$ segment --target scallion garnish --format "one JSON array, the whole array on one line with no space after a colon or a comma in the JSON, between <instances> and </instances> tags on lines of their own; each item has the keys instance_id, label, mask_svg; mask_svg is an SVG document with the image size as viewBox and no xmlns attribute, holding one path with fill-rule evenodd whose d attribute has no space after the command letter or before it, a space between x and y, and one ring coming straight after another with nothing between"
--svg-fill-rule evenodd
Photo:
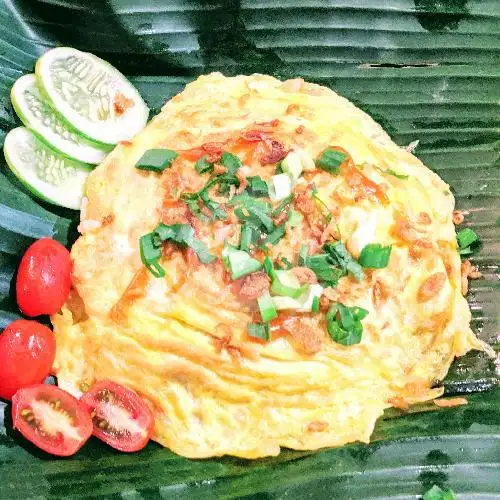
<instances>
[{"instance_id":1,"label":"scallion garnish","mask_svg":"<svg viewBox=\"0 0 500 500\"><path fill-rule=\"evenodd\" d=\"M247 251L251 250L252 247L256 245L260 236L260 231L250 222L246 222L241 226L240 245L240 250Z\"/></svg>"},{"instance_id":2,"label":"scallion garnish","mask_svg":"<svg viewBox=\"0 0 500 500\"><path fill-rule=\"evenodd\" d=\"M473 230L469 228L465 228L457 232L457 240L459 247L461 255L469 255L473 253L473 247L479 243L479 238L477 234Z\"/></svg>"},{"instance_id":3,"label":"scallion garnish","mask_svg":"<svg viewBox=\"0 0 500 500\"><path fill-rule=\"evenodd\" d=\"M260 248L266 249L270 246L276 245L284 236L286 232L286 224L284 223L275 228L272 232L268 234L260 244Z\"/></svg>"},{"instance_id":4,"label":"scallion garnish","mask_svg":"<svg viewBox=\"0 0 500 500\"><path fill-rule=\"evenodd\" d=\"M307 290L307 286L301 286L296 277L289 271L278 270L274 272L274 277L271 286L271 292L275 295L290 297L290 298L297 299Z\"/></svg>"},{"instance_id":5,"label":"scallion garnish","mask_svg":"<svg viewBox=\"0 0 500 500\"><path fill-rule=\"evenodd\" d=\"M221 157L220 162L221 165L224 166L229 174L234 175L238 169L242 166L242 163L238 156L228 152L224 152Z\"/></svg>"},{"instance_id":6,"label":"scallion garnish","mask_svg":"<svg viewBox=\"0 0 500 500\"><path fill-rule=\"evenodd\" d=\"M316 186L313 182L312 187L312 196L315 201L319 204L322 209L326 210L326 214L325 212L323 212L323 216L324 216L327 223L329 223L330 222L332 218L332 214L330 209L324 200L321 199Z\"/></svg>"},{"instance_id":7,"label":"scallion garnish","mask_svg":"<svg viewBox=\"0 0 500 500\"><path fill-rule=\"evenodd\" d=\"M205 155L198 159L195 164L195 168L199 174L203 174L212 170L213 170L213 164L209 162L208 161L208 156Z\"/></svg>"},{"instance_id":8,"label":"scallion garnish","mask_svg":"<svg viewBox=\"0 0 500 500\"><path fill-rule=\"evenodd\" d=\"M319 313L320 309L320 297L318 296L314 296L313 299L312 303L311 310L313 313Z\"/></svg>"},{"instance_id":9,"label":"scallion garnish","mask_svg":"<svg viewBox=\"0 0 500 500\"><path fill-rule=\"evenodd\" d=\"M184 193L181 195L181 199L186 204L191 212L198 218L204 222L207 222L209 219L203 212L200 207L198 202L199 198L199 193Z\"/></svg>"},{"instance_id":10,"label":"scallion garnish","mask_svg":"<svg viewBox=\"0 0 500 500\"><path fill-rule=\"evenodd\" d=\"M226 245L223 251L223 263L228 268L231 273L231 278L235 280L257 271L262 268L262 264L257 260L253 258L246 252L235 248L229 245Z\"/></svg>"},{"instance_id":11,"label":"scallion garnish","mask_svg":"<svg viewBox=\"0 0 500 500\"><path fill-rule=\"evenodd\" d=\"M199 194L200 198L208 209L212 212L214 219L225 220L227 216L223 209L220 207L220 203L214 202L216 201L211 200L206 190L202 190Z\"/></svg>"},{"instance_id":12,"label":"scallion garnish","mask_svg":"<svg viewBox=\"0 0 500 500\"><path fill-rule=\"evenodd\" d=\"M328 243L323 247L330 256L334 259L341 269L348 272L354 276L357 281L361 281L364 277L363 271L360 265L352 256L348 251L344 244L340 242L334 243Z\"/></svg>"},{"instance_id":13,"label":"scallion garnish","mask_svg":"<svg viewBox=\"0 0 500 500\"><path fill-rule=\"evenodd\" d=\"M261 316L263 322L268 322L276 318L278 314L275 307L269 292L266 292L257 299L260 312Z\"/></svg>"},{"instance_id":14,"label":"scallion garnish","mask_svg":"<svg viewBox=\"0 0 500 500\"><path fill-rule=\"evenodd\" d=\"M286 257L281 257L277 263L280 267L282 267L287 270L292 269L293 265Z\"/></svg>"},{"instance_id":15,"label":"scallion garnish","mask_svg":"<svg viewBox=\"0 0 500 500\"><path fill-rule=\"evenodd\" d=\"M145 170L157 172L162 172L165 168L170 167L173 161L178 155L178 153L172 150L166 149L150 149L145 152L136 164L135 167L141 170Z\"/></svg>"},{"instance_id":16,"label":"scallion garnish","mask_svg":"<svg viewBox=\"0 0 500 500\"><path fill-rule=\"evenodd\" d=\"M280 174L272 176L268 183L269 198L270 197L272 201L278 201L282 200L286 198L292 193L293 185L292 179L290 175L285 173Z\"/></svg>"},{"instance_id":17,"label":"scallion garnish","mask_svg":"<svg viewBox=\"0 0 500 500\"><path fill-rule=\"evenodd\" d=\"M298 265L301 266L306 266L306 263L308 255L308 246L304 244L302 244L299 252L298 261Z\"/></svg>"},{"instance_id":18,"label":"scallion garnish","mask_svg":"<svg viewBox=\"0 0 500 500\"><path fill-rule=\"evenodd\" d=\"M261 177L257 176L251 176L247 178L248 185L246 190L250 196L257 198L264 197L268 197L269 193L268 192L268 188L267 184Z\"/></svg>"},{"instance_id":19,"label":"scallion garnish","mask_svg":"<svg viewBox=\"0 0 500 500\"><path fill-rule=\"evenodd\" d=\"M165 271L159 263L159 259L161 258L161 242L155 241L155 237L154 233L148 233L140 238L140 250L141 260L151 273L157 278L165 276Z\"/></svg>"},{"instance_id":20,"label":"scallion garnish","mask_svg":"<svg viewBox=\"0 0 500 500\"><path fill-rule=\"evenodd\" d=\"M380 244L373 243L375 244L367 244L362 250L359 257L358 261L361 266L365 268L374 268L379 269L387 267L392 249L392 245L384 246Z\"/></svg>"},{"instance_id":21,"label":"scallion garnish","mask_svg":"<svg viewBox=\"0 0 500 500\"><path fill-rule=\"evenodd\" d=\"M249 323L247 329L249 336L267 341L271 341L271 336L270 325L267 323Z\"/></svg>"},{"instance_id":22,"label":"scallion garnish","mask_svg":"<svg viewBox=\"0 0 500 500\"><path fill-rule=\"evenodd\" d=\"M288 220L288 224L292 227L297 227L301 225L303 221L303 217L301 213L297 211L292 209L290 212Z\"/></svg>"},{"instance_id":23,"label":"scallion garnish","mask_svg":"<svg viewBox=\"0 0 500 500\"><path fill-rule=\"evenodd\" d=\"M331 305L326 317L327 321L327 330L332 340L342 345L348 346L360 343L362 337L363 327L361 322L369 312L361 307L348 307L340 303L335 303Z\"/></svg>"},{"instance_id":24,"label":"scallion garnish","mask_svg":"<svg viewBox=\"0 0 500 500\"><path fill-rule=\"evenodd\" d=\"M385 173L393 176L401 180L405 180L409 178L409 176L407 175L398 173L392 169L388 168L390 169L385 170Z\"/></svg>"},{"instance_id":25,"label":"scallion garnish","mask_svg":"<svg viewBox=\"0 0 500 500\"><path fill-rule=\"evenodd\" d=\"M202 263L208 264L215 260L215 256L210 253L208 248L205 243L199 240L194 237L194 230L189 224L176 224L170 225L160 224L154 231L145 235L140 238L140 252L142 261L155 277L163 277L165 272L159 263L161 256L161 244L165 241L172 241L182 246L188 246L195 252Z\"/></svg>"},{"instance_id":26,"label":"scallion garnish","mask_svg":"<svg viewBox=\"0 0 500 500\"><path fill-rule=\"evenodd\" d=\"M289 174L295 182L299 179L300 175L302 174L303 168L302 162L300 157L296 152L291 151L282 161L281 166L283 172Z\"/></svg>"},{"instance_id":27,"label":"scallion garnish","mask_svg":"<svg viewBox=\"0 0 500 500\"><path fill-rule=\"evenodd\" d=\"M348 154L336 149L331 148L327 148L320 156L316 161L316 166L332 174L337 174L341 165L343 164L348 157Z\"/></svg>"},{"instance_id":28,"label":"scallion garnish","mask_svg":"<svg viewBox=\"0 0 500 500\"><path fill-rule=\"evenodd\" d=\"M266 256L263 262L263 267L268 276L273 280L275 279L276 275L273 264L272 260L267 256Z\"/></svg>"},{"instance_id":29,"label":"scallion garnish","mask_svg":"<svg viewBox=\"0 0 500 500\"><path fill-rule=\"evenodd\" d=\"M279 205L274 209L272 210L271 215L272 217L276 217L291 204L294 199L294 195L295 194L291 193L281 201Z\"/></svg>"}]
</instances>

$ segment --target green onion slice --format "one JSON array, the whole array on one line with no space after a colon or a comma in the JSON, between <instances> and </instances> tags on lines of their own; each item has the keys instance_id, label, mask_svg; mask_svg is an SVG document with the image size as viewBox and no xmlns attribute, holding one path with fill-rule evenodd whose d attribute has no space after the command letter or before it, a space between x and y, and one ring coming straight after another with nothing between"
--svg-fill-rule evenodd
<instances>
[{"instance_id":1,"label":"green onion slice","mask_svg":"<svg viewBox=\"0 0 500 500\"><path fill-rule=\"evenodd\" d=\"M271 297L270 292L266 292L257 299L260 312L261 316L263 322L268 322L276 318L278 314Z\"/></svg>"},{"instance_id":2,"label":"green onion slice","mask_svg":"<svg viewBox=\"0 0 500 500\"><path fill-rule=\"evenodd\" d=\"M338 264L342 269L350 273L355 277L357 281L361 281L364 277L363 271L360 265L352 256L348 251L343 243L339 242L334 243L328 243L323 247Z\"/></svg>"},{"instance_id":3,"label":"green onion slice","mask_svg":"<svg viewBox=\"0 0 500 500\"><path fill-rule=\"evenodd\" d=\"M391 245L386 246L382 246L381 244L374 243L372 244L367 244L362 250L359 257L358 261L361 266L365 268L374 268L379 269L387 267L390 258L392 247Z\"/></svg>"},{"instance_id":4,"label":"green onion slice","mask_svg":"<svg viewBox=\"0 0 500 500\"><path fill-rule=\"evenodd\" d=\"M262 269L262 264L257 260L251 257L247 252L236 249L230 245L226 245L223 251L223 261L226 266L231 272L231 278L235 280Z\"/></svg>"},{"instance_id":5,"label":"green onion slice","mask_svg":"<svg viewBox=\"0 0 500 500\"><path fill-rule=\"evenodd\" d=\"M212 170L213 170L213 164L209 162L208 161L208 156L205 155L198 159L195 164L195 168L199 174L203 174Z\"/></svg>"},{"instance_id":6,"label":"green onion slice","mask_svg":"<svg viewBox=\"0 0 500 500\"><path fill-rule=\"evenodd\" d=\"M172 150L166 149L150 149L145 152L136 164L135 167L141 170L145 170L157 172L161 172L168 167L170 167L173 161L178 155L178 153Z\"/></svg>"},{"instance_id":7,"label":"green onion slice","mask_svg":"<svg viewBox=\"0 0 500 500\"><path fill-rule=\"evenodd\" d=\"M327 148L320 156L316 161L316 166L332 174L338 174L340 166L344 163L348 156L347 154L341 151L331 148Z\"/></svg>"},{"instance_id":8,"label":"green onion slice","mask_svg":"<svg viewBox=\"0 0 500 500\"><path fill-rule=\"evenodd\" d=\"M270 245L273 246L277 244L284 236L286 232L286 223L283 223L275 228L261 243L260 246L263 249L267 249Z\"/></svg>"},{"instance_id":9,"label":"green onion slice","mask_svg":"<svg viewBox=\"0 0 500 500\"><path fill-rule=\"evenodd\" d=\"M161 242L155 241L155 235L153 232L145 235L140 238L140 251L141 259L144 264L153 275L158 278L165 276L165 271L159 263L161 256Z\"/></svg>"},{"instance_id":10,"label":"green onion slice","mask_svg":"<svg viewBox=\"0 0 500 500\"><path fill-rule=\"evenodd\" d=\"M249 323L247 329L249 336L267 341L271 341L271 334L270 327L269 323Z\"/></svg>"},{"instance_id":11,"label":"green onion slice","mask_svg":"<svg viewBox=\"0 0 500 500\"><path fill-rule=\"evenodd\" d=\"M247 178L248 185L246 190L251 196L256 198L265 197L269 196L267 183L259 176L251 176Z\"/></svg>"},{"instance_id":12,"label":"green onion slice","mask_svg":"<svg viewBox=\"0 0 500 500\"><path fill-rule=\"evenodd\" d=\"M465 228L457 232L457 241L462 253L465 249L468 253L472 253L472 251L469 247L473 244L479 242L479 238L477 234L473 230L469 228Z\"/></svg>"},{"instance_id":13,"label":"green onion slice","mask_svg":"<svg viewBox=\"0 0 500 500\"><path fill-rule=\"evenodd\" d=\"M314 313L319 313L320 309L320 297L316 295L313 298L311 310Z\"/></svg>"},{"instance_id":14,"label":"green onion slice","mask_svg":"<svg viewBox=\"0 0 500 500\"><path fill-rule=\"evenodd\" d=\"M221 165L224 166L229 174L234 175L238 169L242 166L242 163L238 156L228 152L224 152L221 157L220 162Z\"/></svg>"}]
</instances>

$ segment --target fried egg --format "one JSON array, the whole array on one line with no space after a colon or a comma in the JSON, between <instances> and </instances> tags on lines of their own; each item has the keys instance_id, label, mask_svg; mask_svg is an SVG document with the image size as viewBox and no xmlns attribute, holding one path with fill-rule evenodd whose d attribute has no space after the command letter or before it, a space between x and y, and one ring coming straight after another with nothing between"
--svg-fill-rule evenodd
<instances>
[{"instance_id":1,"label":"fried egg","mask_svg":"<svg viewBox=\"0 0 500 500\"><path fill-rule=\"evenodd\" d=\"M369 440L377 420L391 405L400 407L441 396L443 389L435 384L444 378L454 358L483 346L470 329L470 311L461 291L460 261L452 217L455 202L448 185L406 150L396 145L372 118L332 90L296 79L283 82L266 75L228 77L216 72L199 78L165 104L161 112L133 140L121 143L89 177L80 227L81 235L72 248L73 290L62 311L52 317L57 343L55 370L61 387L78 396L98 380L111 379L140 393L155 415L154 440L181 455L195 458L228 455L253 458L278 455L282 447L307 451ZM324 288L319 315L283 312L294 327L284 331L273 327L269 343L248 336L247 325L256 319L256 301L242 294L243 280L230 281L220 258L225 242L238 244L240 223L233 215L225 221L200 222L182 202L182 193L200 191L212 174L199 174L194 167L197 156L222 148L242 159L241 175L270 179L276 172L275 153L294 151L313 164L295 186L295 209L303 215L300 224L287 228L284 238L266 251L272 259L285 257L294 264L304 243L314 254L326 240L341 240L355 259L369 242L393 246L389 262L386 268L366 270L361 282L348 275L340 278L337 286ZM145 268L139 252L139 239L160 224L189 223L217 259L211 264L201 264L191 250L167 244L160 261L167 274L158 279ZM337 343L327 334L323 304L331 302L367 309L361 342L348 346ZM148 149L168 148L180 154L162 173L141 171L134 166ZM328 147L340 147L350 155L352 166L334 174L315 168L313 161ZM325 209L330 213L328 224L323 218ZM313 189L322 206L310 196Z\"/></svg>"}]
</instances>

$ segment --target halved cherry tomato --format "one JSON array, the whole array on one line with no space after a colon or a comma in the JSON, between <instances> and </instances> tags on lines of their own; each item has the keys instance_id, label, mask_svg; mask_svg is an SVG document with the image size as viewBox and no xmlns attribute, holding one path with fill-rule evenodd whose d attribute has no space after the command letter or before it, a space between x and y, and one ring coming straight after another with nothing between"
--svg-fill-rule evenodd
<instances>
[{"instance_id":1,"label":"halved cherry tomato","mask_svg":"<svg viewBox=\"0 0 500 500\"><path fill-rule=\"evenodd\" d=\"M24 437L46 452L59 456L70 456L77 452L90 437L92 433L92 421L84 406L74 397L56 386L40 384L21 389L12 397L12 415L14 428L18 429Z\"/></svg>"},{"instance_id":2,"label":"halved cherry tomato","mask_svg":"<svg viewBox=\"0 0 500 500\"><path fill-rule=\"evenodd\" d=\"M151 436L154 424L154 418L152 412L138 394L112 381L105 380L97 383L81 398L81 402L86 406L92 418L94 426L93 434L114 448L126 452L137 451L145 447Z\"/></svg>"},{"instance_id":3,"label":"halved cherry tomato","mask_svg":"<svg viewBox=\"0 0 500 500\"><path fill-rule=\"evenodd\" d=\"M0 336L0 398L10 399L17 390L26 386L43 382L50 372L55 358L56 342L53 332L45 326L35 321L30 321L21 319L10 323Z\"/></svg>"},{"instance_id":4,"label":"halved cherry tomato","mask_svg":"<svg viewBox=\"0 0 500 500\"><path fill-rule=\"evenodd\" d=\"M37 241L30 246L22 258L18 272L16 284L16 294L19 307L24 314L31 317L43 314L54 314L58 312L68 297L71 285L71 264L70 255L67 249L55 240L48 238L44 238Z\"/></svg>"}]
</instances>

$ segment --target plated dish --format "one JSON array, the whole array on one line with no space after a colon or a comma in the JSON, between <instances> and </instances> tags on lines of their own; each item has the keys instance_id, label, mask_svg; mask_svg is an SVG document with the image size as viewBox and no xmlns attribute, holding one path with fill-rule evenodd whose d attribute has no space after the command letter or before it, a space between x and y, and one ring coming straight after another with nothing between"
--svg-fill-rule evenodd
<instances>
[{"instance_id":1,"label":"plated dish","mask_svg":"<svg viewBox=\"0 0 500 500\"><path fill-rule=\"evenodd\" d=\"M408 151L396 145L369 116L329 89L295 79L283 82L262 74L229 78L214 73L200 78L168 103L143 131L124 139L82 183L81 236L71 250L71 292L51 317L57 342L53 369L60 388L78 398L106 379L138 393L154 418L152 438L182 455L195 458L229 454L252 459L279 453L281 447L309 450L356 441L368 442L377 418L390 406L401 408L442 395L441 382L454 358L472 349L489 350L470 330L470 312L462 292L471 268L461 265L459 251L467 253L476 236L467 231L455 234L454 200L448 186ZM124 115L141 102L126 96L118 104ZM109 416L130 432L132 419L116 412ZM95 429L103 415L91 414Z\"/></svg>"}]
</instances>

